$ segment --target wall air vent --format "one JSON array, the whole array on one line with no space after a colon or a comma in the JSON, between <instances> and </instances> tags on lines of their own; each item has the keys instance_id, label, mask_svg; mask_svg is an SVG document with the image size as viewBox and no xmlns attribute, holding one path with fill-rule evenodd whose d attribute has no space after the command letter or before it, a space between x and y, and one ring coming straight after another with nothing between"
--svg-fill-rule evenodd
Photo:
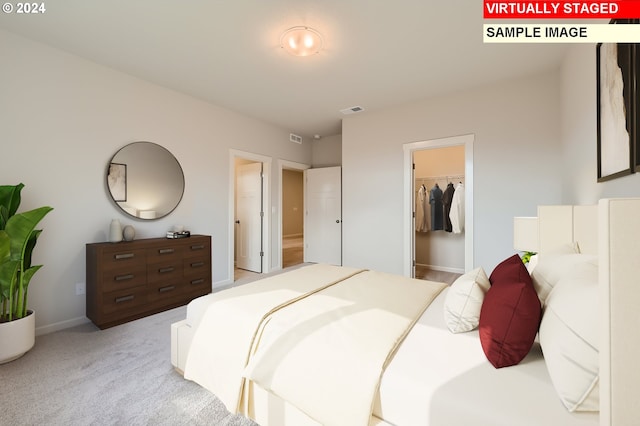
<instances>
[{"instance_id":1,"label":"wall air vent","mask_svg":"<svg viewBox=\"0 0 640 426\"><path fill-rule=\"evenodd\" d=\"M354 106L352 107L351 107L340 110L341 113L345 115L352 114L360 112L364 110L365 109L359 106Z\"/></svg>"},{"instance_id":2,"label":"wall air vent","mask_svg":"<svg viewBox=\"0 0 640 426\"><path fill-rule=\"evenodd\" d=\"M291 133L290 136L290 141L301 145L303 140L301 136Z\"/></svg>"}]
</instances>

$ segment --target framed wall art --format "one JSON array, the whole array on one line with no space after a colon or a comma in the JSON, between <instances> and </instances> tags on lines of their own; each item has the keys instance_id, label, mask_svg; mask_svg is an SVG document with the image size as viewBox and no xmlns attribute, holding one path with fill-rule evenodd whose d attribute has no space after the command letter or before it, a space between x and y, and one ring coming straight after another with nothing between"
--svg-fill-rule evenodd
<instances>
[{"instance_id":1,"label":"framed wall art","mask_svg":"<svg viewBox=\"0 0 640 426\"><path fill-rule=\"evenodd\" d=\"M115 202L122 202L127 201L127 164L115 163L111 162L109 166L107 179L109 190Z\"/></svg>"},{"instance_id":2,"label":"framed wall art","mask_svg":"<svg viewBox=\"0 0 640 426\"><path fill-rule=\"evenodd\" d=\"M634 63L635 57L635 45L631 44L609 43L598 43L597 48L597 170L598 183L634 173L635 169L636 120L635 113L637 100L634 91L636 77L635 73L637 68Z\"/></svg>"}]
</instances>

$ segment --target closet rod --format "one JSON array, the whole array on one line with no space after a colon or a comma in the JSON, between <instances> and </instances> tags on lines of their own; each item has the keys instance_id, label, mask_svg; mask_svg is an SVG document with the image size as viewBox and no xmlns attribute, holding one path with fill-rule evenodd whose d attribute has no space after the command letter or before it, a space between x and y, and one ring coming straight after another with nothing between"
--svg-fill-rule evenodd
<instances>
[{"instance_id":1,"label":"closet rod","mask_svg":"<svg viewBox=\"0 0 640 426\"><path fill-rule=\"evenodd\" d=\"M459 174L461 175L452 175L432 176L420 177L416 177L415 180L439 180L443 179L447 180L464 179L465 175L463 174Z\"/></svg>"}]
</instances>

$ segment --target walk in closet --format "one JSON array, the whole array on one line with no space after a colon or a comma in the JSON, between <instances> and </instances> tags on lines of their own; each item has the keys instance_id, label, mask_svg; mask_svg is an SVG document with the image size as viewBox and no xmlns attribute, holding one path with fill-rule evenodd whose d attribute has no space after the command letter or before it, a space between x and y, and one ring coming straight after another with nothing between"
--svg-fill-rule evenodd
<instances>
[{"instance_id":1,"label":"walk in closet","mask_svg":"<svg viewBox=\"0 0 640 426\"><path fill-rule=\"evenodd\" d=\"M465 169L464 145L456 146L426 149L415 151L413 155L414 169L415 223L415 247L416 277L421 276L419 271L430 270L459 273L463 273L465 268L465 219L464 215Z\"/></svg>"}]
</instances>

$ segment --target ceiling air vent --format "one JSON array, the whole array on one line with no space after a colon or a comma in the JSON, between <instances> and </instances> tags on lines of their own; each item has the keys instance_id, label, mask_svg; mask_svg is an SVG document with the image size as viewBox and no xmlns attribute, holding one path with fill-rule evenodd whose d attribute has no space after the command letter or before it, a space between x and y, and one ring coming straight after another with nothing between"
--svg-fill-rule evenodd
<instances>
[{"instance_id":1,"label":"ceiling air vent","mask_svg":"<svg viewBox=\"0 0 640 426\"><path fill-rule=\"evenodd\" d=\"M298 144L302 144L302 140L303 140L301 136L291 133L290 134L290 141Z\"/></svg>"},{"instance_id":2,"label":"ceiling air vent","mask_svg":"<svg viewBox=\"0 0 640 426\"><path fill-rule=\"evenodd\" d=\"M352 114L360 112L364 110L362 107L358 106L355 106L351 107L340 110L341 113L345 115Z\"/></svg>"}]
</instances>

